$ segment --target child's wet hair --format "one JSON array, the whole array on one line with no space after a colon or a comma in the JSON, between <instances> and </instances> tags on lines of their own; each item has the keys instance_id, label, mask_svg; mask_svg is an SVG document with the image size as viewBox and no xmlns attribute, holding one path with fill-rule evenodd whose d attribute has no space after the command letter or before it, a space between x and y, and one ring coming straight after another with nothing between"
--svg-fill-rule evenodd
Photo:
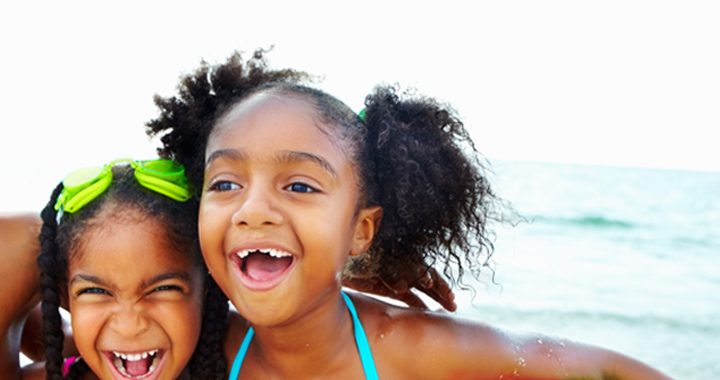
<instances>
[{"instance_id":1,"label":"child's wet hair","mask_svg":"<svg viewBox=\"0 0 720 380\"><path fill-rule=\"evenodd\" d=\"M461 279L467 271L478 277L481 268L486 268L493 249L487 225L500 203L489 186L479 155L467 131L453 109L430 98L406 95L391 86L377 87L366 99L363 119L337 98L304 84L310 76L300 71L268 69L262 50L257 52L245 62L237 52L223 64L212 66L203 63L199 69L181 79L177 96L155 99L161 115L147 124L148 135L161 135L160 155L176 160L188 168L190 180L197 189L201 189L206 145L214 127L223 121L223 116L242 100L259 93L290 96L307 101L314 109L321 125L328 127L327 133L339 140L348 158L357 168L361 196L358 207L378 205L383 208L381 226L368 253L353 260L345 274L360 277L378 277L390 284L409 278L421 279L431 267L439 266L452 285L465 286Z\"/></svg>"},{"instance_id":2,"label":"child's wet hair","mask_svg":"<svg viewBox=\"0 0 720 380\"><path fill-rule=\"evenodd\" d=\"M177 202L143 187L135 180L133 170L128 166L115 166L113 170L113 179L109 189L74 214L64 214L58 223L54 206L63 188L61 183L55 188L48 203L41 213L43 224L40 234L41 251L38 260L41 276L42 313L47 379L63 379L62 373L64 336L60 311L61 301L67 292L68 263L78 254L82 254L85 233L105 223L122 223L123 213L129 212L157 222L166 231L164 238L178 254L185 254L193 260L193 264L206 271L199 249L197 238L197 202L194 198L187 202ZM221 379L225 378L226 362L223 354L223 340L227 326L228 300L211 278L206 275L205 286L207 293L204 303L202 326L199 341L189 365L190 374L193 379ZM89 369L83 360L73 364L66 379L79 379ZM104 213L100 217L102 210L111 210L113 213Z\"/></svg>"}]
</instances>

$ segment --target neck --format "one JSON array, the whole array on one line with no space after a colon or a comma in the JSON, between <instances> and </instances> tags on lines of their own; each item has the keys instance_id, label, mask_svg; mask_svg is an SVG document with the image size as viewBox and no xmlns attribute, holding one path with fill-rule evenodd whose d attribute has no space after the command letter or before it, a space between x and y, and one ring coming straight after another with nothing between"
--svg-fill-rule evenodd
<instances>
[{"instance_id":1,"label":"neck","mask_svg":"<svg viewBox=\"0 0 720 380\"><path fill-rule=\"evenodd\" d=\"M258 364L270 371L277 373L285 378L290 378L302 373L306 377L313 377L311 374L332 373L334 368L347 367L347 357L357 357L357 351L354 339L352 320L346 305L339 292L334 292L307 314L297 320L285 325L268 327L255 327L255 337L251 346ZM317 363L324 363L320 367Z\"/></svg>"}]
</instances>

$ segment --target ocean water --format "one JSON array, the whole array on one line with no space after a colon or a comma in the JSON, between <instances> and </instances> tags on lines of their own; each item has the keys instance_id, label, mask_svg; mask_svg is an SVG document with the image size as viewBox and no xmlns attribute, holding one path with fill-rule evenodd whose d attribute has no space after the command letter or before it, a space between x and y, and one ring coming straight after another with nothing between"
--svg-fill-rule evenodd
<instances>
[{"instance_id":1,"label":"ocean water","mask_svg":"<svg viewBox=\"0 0 720 380\"><path fill-rule=\"evenodd\" d=\"M486 279L476 284L477 294L458 291L459 315L518 332L535 332L598 345L624 353L649 364L676 378L692 380L720 378L720 172L702 172L517 162L494 162L491 178L499 195L511 203L527 221L516 226L502 225L495 227L494 282Z\"/></svg>"}]
</instances>

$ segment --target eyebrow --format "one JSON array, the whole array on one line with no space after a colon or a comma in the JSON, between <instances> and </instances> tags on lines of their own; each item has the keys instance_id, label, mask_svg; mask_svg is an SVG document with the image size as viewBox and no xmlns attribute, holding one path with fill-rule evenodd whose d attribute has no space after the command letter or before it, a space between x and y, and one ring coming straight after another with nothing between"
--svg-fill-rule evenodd
<instances>
[{"instance_id":1,"label":"eyebrow","mask_svg":"<svg viewBox=\"0 0 720 380\"><path fill-rule=\"evenodd\" d=\"M111 287L110 284L99 277L91 275L85 274L76 274L70 281L70 285L74 284L76 282L80 281L84 281L93 283L101 285L107 287Z\"/></svg>"},{"instance_id":2,"label":"eyebrow","mask_svg":"<svg viewBox=\"0 0 720 380\"><path fill-rule=\"evenodd\" d=\"M175 279L182 280L186 282L190 282L190 275L186 272L168 272L155 276L148 280L143 281L140 286L141 290L142 289L146 288L152 285L166 280L170 280Z\"/></svg>"},{"instance_id":3,"label":"eyebrow","mask_svg":"<svg viewBox=\"0 0 720 380\"><path fill-rule=\"evenodd\" d=\"M313 162L321 167L327 171L333 178L337 178L337 173L333 166L326 160L320 156L311 153L295 151L283 151L278 154L277 161L281 163L308 162L308 161Z\"/></svg>"},{"instance_id":4,"label":"eyebrow","mask_svg":"<svg viewBox=\"0 0 720 380\"><path fill-rule=\"evenodd\" d=\"M211 153L206 160L205 166L206 168L214 161L218 159L223 158L228 159L234 161L242 161L247 159L247 154L241 151L234 149L220 149Z\"/></svg>"},{"instance_id":5,"label":"eyebrow","mask_svg":"<svg viewBox=\"0 0 720 380\"><path fill-rule=\"evenodd\" d=\"M166 280L175 279L179 279L190 283L190 275L185 272L169 272L160 274L142 282L138 288L143 289L152 285ZM104 287L113 288L113 285L96 276L85 274L77 274L71 279L70 284L74 284L75 282L84 281L93 283L104 286Z\"/></svg>"},{"instance_id":6,"label":"eyebrow","mask_svg":"<svg viewBox=\"0 0 720 380\"><path fill-rule=\"evenodd\" d=\"M275 161L278 163L291 163L312 162L318 165L330 174L333 178L337 178L337 172L333 166L325 159L318 155L306 152L296 151L282 151L276 155ZM211 153L206 160L206 168L214 161L221 158L228 159L232 161L244 161L248 159L248 155L244 151L233 149L220 149Z\"/></svg>"}]
</instances>

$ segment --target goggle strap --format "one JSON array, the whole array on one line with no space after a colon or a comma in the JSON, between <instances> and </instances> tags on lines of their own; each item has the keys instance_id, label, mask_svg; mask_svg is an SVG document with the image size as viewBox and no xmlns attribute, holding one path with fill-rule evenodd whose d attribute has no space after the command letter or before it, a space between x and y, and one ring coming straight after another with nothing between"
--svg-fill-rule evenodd
<instances>
[{"instance_id":1,"label":"goggle strap","mask_svg":"<svg viewBox=\"0 0 720 380\"><path fill-rule=\"evenodd\" d=\"M185 171L183 166L167 159L159 159L155 160L134 161L131 164L134 170L139 170L143 173L146 173L151 176L161 178L176 183L185 181Z\"/></svg>"},{"instance_id":2,"label":"goggle strap","mask_svg":"<svg viewBox=\"0 0 720 380\"><path fill-rule=\"evenodd\" d=\"M185 188L181 185L144 173L136 169L135 174L136 179L141 185L158 193L166 196L174 200L183 202L188 200L192 197L185 182Z\"/></svg>"},{"instance_id":3,"label":"goggle strap","mask_svg":"<svg viewBox=\"0 0 720 380\"><path fill-rule=\"evenodd\" d=\"M58 224L64 213L73 213L79 210L107 190L113 179L112 168L119 163L129 163L133 170L137 182L144 187L174 200L182 202L189 200L192 196L189 189L188 181L184 174L184 168L170 160L165 159L141 161L135 161L125 158L120 158L100 168L88 168L80 169L68 175L63 182L64 187L54 207L57 212L56 219ZM99 173L93 177L89 176L87 180L83 179L89 169L100 169Z\"/></svg>"}]
</instances>

